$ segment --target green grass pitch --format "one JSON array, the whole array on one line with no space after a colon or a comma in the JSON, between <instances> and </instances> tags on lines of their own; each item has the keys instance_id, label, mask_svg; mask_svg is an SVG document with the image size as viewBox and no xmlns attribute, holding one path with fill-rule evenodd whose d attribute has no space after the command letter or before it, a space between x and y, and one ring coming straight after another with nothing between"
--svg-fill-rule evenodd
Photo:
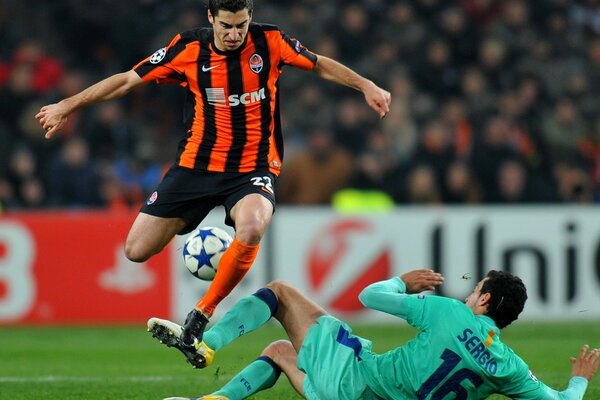
<instances>
[{"instance_id":1,"label":"green grass pitch","mask_svg":"<svg viewBox=\"0 0 600 400\"><path fill-rule=\"evenodd\" d=\"M272 324L242 338L219 352L212 367L196 371L183 361L183 356L175 350L162 347L146 332L144 326L110 327L0 327L0 399L23 400L39 399L52 400L84 399L88 400L111 399L161 399L168 396L195 396L211 392L223 384L247 363L257 357L264 346L272 340L284 337L284 332L279 326ZM565 389L570 373L569 356L576 354L582 344L588 343L592 346L600 346L600 322L549 324L518 323L502 332L502 339L526 360L539 378L555 388ZM376 351L382 352L403 343L416 334L413 329L404 325L392 326L355 326L355 333L373 340ZM274 388L256 395L254 399L299 399L283 376ZM600 399L600 376L590 383L585 399ZM498 400L504 397L496 396L491 398Z\"/></svg>"}]
</instances>

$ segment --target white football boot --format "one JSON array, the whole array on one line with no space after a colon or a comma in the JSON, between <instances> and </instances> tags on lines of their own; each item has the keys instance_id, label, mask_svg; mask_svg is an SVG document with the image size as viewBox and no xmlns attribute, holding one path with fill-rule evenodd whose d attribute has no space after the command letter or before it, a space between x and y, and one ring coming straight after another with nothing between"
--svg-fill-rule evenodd
<instances>
[{"instance_id":1,"label":"white football boot","mask_svg":"<svg viewBox=\"0 0 600 400\"><path fill-rule=\"evenodd\" d=\"M180 338L183 331L183 327L171 321L153 317L148 320L147 325L148 331L161 343L169 347L174 347L183 353L189 363L195 368L204 368L212 364L215 355L215 351L209 348L203 341L195 343L193 347L185 346Z\"/></svg>"}]
</instances>

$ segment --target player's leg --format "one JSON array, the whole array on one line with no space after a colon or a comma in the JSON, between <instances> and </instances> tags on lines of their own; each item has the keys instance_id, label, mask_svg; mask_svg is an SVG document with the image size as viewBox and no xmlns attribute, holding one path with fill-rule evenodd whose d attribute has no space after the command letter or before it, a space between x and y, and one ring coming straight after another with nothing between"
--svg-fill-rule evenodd
<instances>
[{"instance_id":1,"label":"player's leg","mask_svg":"<svg viewBox=\"0 0 600 400\"><path fill-rule=\"evenodd\" d=\"M190 232L210 211L216 204L211 199L209 191L219 183L214 182L214 178L197 175L183 169L172 167L165 175L153 194L147 200L143 205L127 236L125 247L126 256L132 261L141 262L146 260L163 249L175 235Z\"/></svg>"},{"instance_id":2,"label":"player's leg","mask_svg":"<svg viewBox=\"0 0 600 400\"><path fill-rule=\"evenodd\" d=\"M290 342L286 340L280 340L272 343L263 350L261 356L269 357L281 370L285 374L293 388L301 395L304 396L303 384L306 375L298 369L297 364L298 353Z\"/></svg>"},{"instance_id":3,"label":"player's leg","mask_svg":"<svg viewBox=\"0 0 600 400\"><path fill-rule=\"evenodd\" d=\"M198 342L195 347L202 352L207 345L214 352L239 337L239 327L244 326L244 333L248 333L262 325L274 315L284 328L294 348L298 351L311 325L321 316L327 314L325 310L287 282L279 280L270 283L253 295L245 298L236 303L223 319L213 326L206 334L204 340ZM254 315L263 315L263 317L252 318L253 323L249 323L249 318ZM203 363L197 368L202 368L207 365Z\"/></svg>"},{"instance_id":4,"label":"player's leg","mask_svg":"<svg viewBox=\"0 0 600 400\"><path fill-rule=\"evenodd\" d=\"M213 352L219 350L242 335L253 331L263 325L274 315L284 327L294 347L298 351L310 326L321 316L326 314L326 311L291 285L282 281L274 281L255 293L240 300L227 312L223 318L211 327L204 336L203 341Z\"/></svg>"},{"instance_id":5,"label":"player's leg","mask_svg":"<svg viewBox=\"0 0 600 400\"><path fill-rule=\"evenodd\" d=\"M193 349L187 349L179 338L183 330L181 326L170 321L153 318L148 321L148 328L158 340L169 346L175 347L183 352L190 363L197 368L203 368L211 364L216 352L242 335L251 332L264 324L274 315L282 324L288 335L294 348L298 351L311 325L321 316L326 314L325 310L311 300L291 285L282 281L274 281L250 296L245 297L238 302L227 312L223 318L211 327Z\"/></svg>"},{"instance_id":6,"label":"player's leg","mask_svg":"<svg viewBox=\"0 0 600 400\"><path fill-rule=\"evenodd\" d=\"M242 279L250 268L257 255L260 241L271 220L273 212L273 206L271 202L261 195L253 193L246 196L236 203L230 213L231 217L235 224L235 237L232 243L222 257L215 277L206 294L198 303L196 308L202 311L210 316L223 298L227 296Z\"/></svg>"},{"instance_id":7,"label":"player's leg","mask_svg":"<svg viewBox=\"0 0 600 400\"><path fill-rule=\"evenodd\" d=\"M263 325L272 317L277 307L277 299L275 295L270 289L262 288L255 293L240 300L215 324L203 335L203 339L194 349L188 349L182 342L180 338L183 327L171 321L152 317L148 322L148 330L162 343L170 347L175 347L182 351L190 363L196 368L205 368L212 363L216 352L226 345L243 335L251 332Z\"/></svg>"},{"instance_id":8,"label":"player's leg","mask_svg":"<svg viewBox=\"0 0 600 400\"><path fill-rule=\"evenodd\" d=\"M304 375L296 366L297 354L293 347L289 341L280 340L269 344L263 351L259 357L244 368L220 389L207 396L200 397L197 399L244 399L254 394L272 387L277 381L281 372L285 373L293 387L299 394L303 395L303 385ZM175 397L164 400L186 400L189 398Z\"/></svg>"},{"instance_id":9,"label":"player's leg","mask_svg":"<svg viewBox=\"0 0 600 400\"><path fill-rule=\"evenodd\" d=\"M278 299L277 310L275 314L276 319L282 324L294 348L298 352L311 325L316 322L317 318L328 313L323 308L303 294L302 292L288 283L283 281L277 280L268 284L267 288L272 290Z\"/></svg>"},{"instance_id":10,"label":"player's leg","mask_svg":"<svg viewBox=\"0 0 600 400\"><path fill-rule=\"evenodd\" d=\"M261 194L251 193L246 195L231 208L230 215L235 224L236 233L233 241L220 260L217 272L206 294L196 305L195 309L191 311L185 324L182 339L184 344L197 347L202 340L203 332L216 307L237 285L241 281L252 265L258 253L260 240L271 220L274 208L272 201Z\"/></svg>"},{"instance_id":11,"label":"player's leg","mask_svg":"<svg viewBox=\"0 0 600 400\"><path fill-rule=\"evenodd\" d=\"M290 343L286 341L278 341L270 344L266 347L258 358L248 365L220 389L212 394L223 396L229 399L244 399L256 393L267 389L273 386L277 381L283 369L287 376L288 371L296 383L301 380L298 375L302 373L295 367L294 363L297 356Z\"/></svg>"},{"instance_id":12,"label":"player's leg","mask_svg":"<svg viewBox=\"0 0 600 400\"><path fill-rule=\"evenodd\" d=\"M177 234L189 223L181 218L166 218L155 216L140 212L129 231L125 245L125 253L128 259L135 262L144 262L152 256L160 252L172 239Z\"/></svg>"}]
</instances>

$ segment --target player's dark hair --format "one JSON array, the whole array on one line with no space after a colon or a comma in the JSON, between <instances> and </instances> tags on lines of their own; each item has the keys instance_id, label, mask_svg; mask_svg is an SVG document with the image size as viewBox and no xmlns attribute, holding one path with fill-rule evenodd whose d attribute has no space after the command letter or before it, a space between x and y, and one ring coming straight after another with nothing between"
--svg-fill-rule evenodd
<instances>
[{"instance_id":1,"label":"player's dark hair","mask_svg":"<svg viewBox=\"0 0 600 400\"><path fill-rule=\"evenodd\" d=\"M494 320L497 326L501 329L509 325L518 318L524 307L527 297L526 287L520 278L507 272L492 270L487 275L487 279L484 280L480 294L490 293L491 297L487 309L486 315Z\"/></svg>"},{"instance_id":2,"label":"player's dark hair","mask_svg":"<svg viewBox=\"0 0 600 400\"><path fill-rule=\"evenodd\" d=\"M228 11L234 13L243 10L247 8L250 14L252 14L253 8L253 0L208 0L208 8L210 12L213 16L216 16L220 10Z\"/></svg>"}]
</instances>

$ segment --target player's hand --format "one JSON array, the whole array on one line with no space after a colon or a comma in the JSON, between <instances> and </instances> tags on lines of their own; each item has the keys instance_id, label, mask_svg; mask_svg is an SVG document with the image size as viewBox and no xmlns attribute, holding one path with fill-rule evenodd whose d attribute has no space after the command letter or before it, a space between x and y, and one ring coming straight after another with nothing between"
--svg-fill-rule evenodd
<instances>
[{"instance_id":1,"label":"player's hand","mask_svg":"<svg viewBox=\"0 0 600 400\"><path fill-rule=\"evenodd\" d=\"M593 349L588 353L589 346L586 343L581 349L577 358L571 356L570 360L572 365L572 376L580 376L585 378L589 381L594 375L598 369L600 362L600 348Z\"/></svg>"},{"instance_id":2,"label":"player's hand","mask_svg":"<svg viewBox=\"0 0 600 400\"><path fill-rule=\"evenodd\" d=\"M419 293L426 290L435 290L435 287L440 285L444 282L444 278L441 274L429 269L418 269L405 273L400 277L406 285L406 292L410 294L413 293Z\"/></svg>"},{"instance_id":3,"label":"player's hand","mask_svg":"<svg viewBox=\"0 0 600 400\"><path fill-rule=\"evenodd\" d=\"M65 125L67 121L67 117L70 111L64 103L60 102L61 103L52 104L42 107L35 117L39 122L45 132L45 138L49 139L54 136L54 134L61 130Z\"/></svg>"},{"instance_id":4,"label":"player's hand","mask_svg":"<svg viewBox=\"0 0 600 400\"><path fill-rule=\"evenodd\" d=\"M364 92L365 99L370 107L383 119L389 112L389 107L391 103L391 93L379 87L373 83L371 83Z\"/></svg>"}]
</instances>

